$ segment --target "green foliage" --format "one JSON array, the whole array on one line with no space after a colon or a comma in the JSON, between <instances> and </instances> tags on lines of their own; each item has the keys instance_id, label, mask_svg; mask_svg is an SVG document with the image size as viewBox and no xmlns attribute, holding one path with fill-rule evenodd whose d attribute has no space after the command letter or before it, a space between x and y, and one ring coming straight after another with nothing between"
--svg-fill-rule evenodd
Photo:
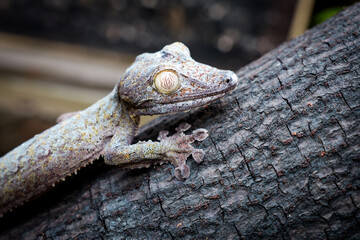
<instances>
[{"instance_id":1,"label":"green foliage","mask_svg":"<svg viewBox=\"0 0 360 240\"><path fill-rule=\"evenodd\" d=\"M325 9L319 12L314 16L313 21L314 25L315 25L319 24L323 22L329 18L333 16L342 10L344 8L341 6L336 6L338 7L333 7Z\"/></svg>"}]
</instances>

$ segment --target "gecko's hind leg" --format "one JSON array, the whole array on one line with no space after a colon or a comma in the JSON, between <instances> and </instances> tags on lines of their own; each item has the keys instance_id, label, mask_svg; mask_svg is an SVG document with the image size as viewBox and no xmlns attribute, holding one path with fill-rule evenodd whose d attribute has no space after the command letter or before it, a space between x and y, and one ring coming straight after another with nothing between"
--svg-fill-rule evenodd
<instances>
[{"instance_id":1,"label":"gecko's hind leg","mask_svg":"<svg viewBox=\"0 0 360 240\"><path fill-rule=\"evenodd\" d=\"M76 111L74 112L70 112L62 114L56 119L56 123L59 123L64 121L72 117L78 113L80 111Z\"/></svg>"}]
</instances>

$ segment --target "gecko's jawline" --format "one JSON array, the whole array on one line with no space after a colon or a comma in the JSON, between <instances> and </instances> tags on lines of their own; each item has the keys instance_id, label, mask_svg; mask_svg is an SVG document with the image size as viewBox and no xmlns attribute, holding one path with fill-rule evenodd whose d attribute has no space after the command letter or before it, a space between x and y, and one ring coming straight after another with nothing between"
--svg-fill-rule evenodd
<instances>
[{"instance_id":1,"label":"gecko's jawline","mask_svg":"<svg viewBox=\"0 0 360 240\"><path fill-rule=\"evenodd\" d=\"M153 108L157 106L155 105L162 106L175 105L180 104L178 105L183 105L186 103L192 103L197 102L201 100L205 100L205 103L213 101L212 98L216 99L221 97L225 95L225 93L227 93L235 89L237 85L233 85L224 89L211 92L209 92L201 96L199 96L199 94L187 96L178 97L174 99L167 99L163 101L159 100L160 101L154 100L150 100L142 103L135 107L136 109L140 109Z\"/></svg>"},{"instance_id":2,"label":"gecko's jawline","mask_svg":"<svg viewBox=\"0 0 360 240\"><path fill-rule=\"evenodd\" d=\"M168 105L186 105L190 103L191 104L198 104L203 105L211 102L215 100L224 96L225 94L226 93L221 93L219 94L213 95L200 98L192 98L186 99L182 101L167 102L161 103L162 102L158 103L157 104L165 106Z\"/></svg>"},{"instance_id":3,"label":"gecko's jawline","mask_svg":"<svg viewBox=\"0 0 360 240\"><path fill-rule=\"evenodd\" d=\"M193 101L199 99L204 99L210 97L215 97L218 95L224 96L224 94L229 92L235 89L237 85L233 85L233 86L225 88L224 89L206 93L202 96L198 96L201 94L192 95L174 99L169 99L171 100L166 102L164 101L155 101L155 103L160 104L170 104L180 102Z\"/></svg>"},{"instance_id":4,"label":"gecko's jawline","mask_svg":"<svg viewBox=\"0 0 360 240\"><path fill-rule=\"evenodd\" d=\"M145 115L166 114L168 113L184 111L196 108L210 103L224 96L226 94L224 93L213 96L211 96L198 99L192 99L179 102L155 103L154 104L149 106L149 105L144 108L140 108L134 109L135 116L136 115Z\"/></svg>"}]
</instances>

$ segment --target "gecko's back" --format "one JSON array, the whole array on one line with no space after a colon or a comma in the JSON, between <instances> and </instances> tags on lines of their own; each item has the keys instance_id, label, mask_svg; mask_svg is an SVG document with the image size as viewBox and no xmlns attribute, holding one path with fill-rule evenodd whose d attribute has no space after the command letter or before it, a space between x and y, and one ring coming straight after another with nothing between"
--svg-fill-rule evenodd
<instances>
[{"instance_id":1,"label":"gecko's back","mask_svg":"<svg viewBox=\"0 0 360 240\"><path fill-rule=\"evenodd\" d=\"M114 88L113 92L90 107L80 112L71 118L58 124L27 141L4 156L0 160L0 215L30 199L44 192L57 183L99 157L106 142L113 135L116 128L121 120L128 117L121 113L123 108L117 99Z\"/></svg>"}]
</instances>

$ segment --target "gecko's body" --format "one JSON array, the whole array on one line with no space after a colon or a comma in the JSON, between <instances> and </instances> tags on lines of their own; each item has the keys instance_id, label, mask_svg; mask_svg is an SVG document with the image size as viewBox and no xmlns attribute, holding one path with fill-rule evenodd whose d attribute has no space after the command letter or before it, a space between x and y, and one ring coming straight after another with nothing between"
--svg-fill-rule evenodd
<instances>
[{"instance_id":1,"label":"gecko's body","mask_svg":"<svg viewBox=\"0 0 360 240\"><path fill-rule=\"evenodd\" d=\"M236 86L237 78L233 72L221 70L196 62L190 56L189 50L182 43L175 43L164 47L161 51L151 54L147 53L138 56L133 64L127 70L111 93L88 108L82 111L60 117L61 122L24 143L7 154L0 159L0 216L8 211L30 199L43 193L68 176L104 155L105 163L125 168L133 168L146 167L153 163L170 162L175 166L175 176L179 179L186 179L190 173L185 161L191 153L196 161L201 161L203 154L203 150L191 148L190 143L196 140L200 141L208 137L205 129L195 130L191 136L182 133L191 126L184 124L179 126L175 135L167 137L165 132L160 132L159 137L160 142L142 142L135 144L131 144L138 127L138 115L144 115L163 114L186 110L208 103L220 97Z\"/></svg>"},{"instance_id":2,"label":"gecko's body","mask_svg":"<svg viewBox=\"0 0 360 240\"><path fill-rule=\"evenodd\" d=\"M104 147L110 139L118 125L130 124L129 115L123 113L124 109L121 103L115 99L113 92L87 109L33 137L1 158L0 163L0 214L22 203L33 196L37 196L46 191L59 181L72 174L82 167L89 164L103 153ZM130 130L133 126L120 126Z\"/></svg>"}]
</instances>

